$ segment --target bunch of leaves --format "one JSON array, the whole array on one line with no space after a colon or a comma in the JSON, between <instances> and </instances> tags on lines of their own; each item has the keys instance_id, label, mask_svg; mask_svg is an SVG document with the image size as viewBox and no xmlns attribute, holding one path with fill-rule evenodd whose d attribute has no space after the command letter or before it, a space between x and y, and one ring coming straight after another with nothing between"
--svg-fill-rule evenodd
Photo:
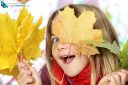
<instances>
[{"instance_id":1,"label":"bunch of leaves","mask_svg":"<svg viewBox=\"0 0 128 85\"><path fill-rule=\"evenodd\" d=\"M0 73L3 73L9 75L16 75L17 71L17 67L14 67L17 65L18 59L18 55L24 55L25 59L29 61L31 60L29 59L36 59L37 57L42 55L42 52L40 48L39 47L40 42L43 40L45 28L39 29L39 27L42 22L42 17L40 17L38 21L35 23L33 23L33 16L27 12L29 11L24 7L21 10L17 20L15 20L11 19L9 15L7 13L5 14L0 14Z\"/></svg>"},{"instance_id":2,"label":"bunch of leaves","mask_svg":"<svg viewBox=\"0 0 128 85\"><path fill-rule=\"evenodd\" d=\"M100 43L99 43L92 41L87 41L85 42L94 46L107 49L114 54L118 56L119 62L118 66L117 64L117 69L123 69L121 68L126 69L128 69L128 40L121 51L120 50L120 49L116 42L114 41L111 45L111 43L107 41Z\"/></svg>"}]
</instances>

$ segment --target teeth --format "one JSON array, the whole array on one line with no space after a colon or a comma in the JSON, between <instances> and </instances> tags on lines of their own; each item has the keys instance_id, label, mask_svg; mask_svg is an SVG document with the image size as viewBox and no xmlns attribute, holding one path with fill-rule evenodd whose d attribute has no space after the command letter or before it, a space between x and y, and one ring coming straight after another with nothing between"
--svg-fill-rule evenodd
<instances>
[{"instance_id":1,"label":"teeth","mask_svg":"<svg viewBox=\"0 0 128 85\"><path fill-rule=\"evenodd\" d=\"M64 58L69 56L63 56Z\"/></svg>"},{"instance_id":2,"label":"teeth","mask_svg":"<svg viewBox=\"0 0 128 85\"><path fill-rule=\"evenodd\" d=\"M65 55L60 57L61 59L66 58L76 57L74 56L76 55L69 55L67 56Z\"/></svg>"},{"instance_id":3,"label":"teeth","mask_svg":"<svg viewBox=\"0 0 128 85\"><path fill-rule=\"evenodd\" d=\"M75 55L71 55L67 56L62 56L62 58L61 58L64 63L68 64L74 59Z\"/></svg>"}]
</instances>

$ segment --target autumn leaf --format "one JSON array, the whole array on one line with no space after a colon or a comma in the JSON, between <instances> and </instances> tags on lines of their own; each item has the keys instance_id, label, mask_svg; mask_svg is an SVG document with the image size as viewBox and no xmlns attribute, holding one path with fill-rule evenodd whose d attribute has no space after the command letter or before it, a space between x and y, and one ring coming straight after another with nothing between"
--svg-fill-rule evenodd
<instances>
[{"instance_id":1,"label":"autumn leaf","mask_svg":"<svg viewBox=\"0 0 128 85\"><path fill-rule=\"evenodd\" d=\"M29 59L35 59L43 54L40 48L39 49L39 45L43 39L44 35L45 28L39 29L39 27L42 22L42 17L40 17L38 21L35 23L32 22L34 17L30 14L29 14L27 9L24 6L21 10L17 20L12 20L8 14L0 14L1 19L0 20L0 72L6 74L10 74L15 75L11 73L14 72L14 68L16 65L18 61L18 56L19 54L24 55L25 59L29 61L31 60Z\"/></svg>"},{"instance_id":2,"label":"autumn leaf","mask_svg":"<svg viewBox=\"0 0 128 85\"><path fill-rule=\"evenodd\" d=\"M74 45L78 45L74 47L78 50L76 51L78 51L83 53L88 52L90 53L86 55L88 56L93 55L99 53L96 47L90 45L88 46L87 47L87 43L86 43L82 41L91 40L97 42L103 42L103 38L101 29L93 29L93 26L96 21L96 20L95 16L94 11L90 11L84 10L79 17L76 17L73 9L67 6L63 11L59 11L59 13L52 22L52 32L55 36L59 37L59 42L62 43L69 43ZM79 45L84 45L86 44L86 46L83 47ZM87 51L88 50L90 51Z\"/></svg>"},{"instance_id":3,"label":"autumn leaf","mask_svg":"<svg viewBox=\"0 0 128 85\"><path fill-rule=\"evenodd\" d=\"M68 7L67 7L63 10L65 11L59 11L59 15L53 20L52 25L52 30L53 34L54 34L59 37L60 41L59 39L60 42L69 43L76 43L80 41L84 41L89 39L90 40L99 41L97 42L102 42L103 40L102 32L101 29L93 29L93 26L96 21L95 15L93 11L88 11L84 10L78 18L74 15L74 10Z\"/></svg>"}]
</instances>

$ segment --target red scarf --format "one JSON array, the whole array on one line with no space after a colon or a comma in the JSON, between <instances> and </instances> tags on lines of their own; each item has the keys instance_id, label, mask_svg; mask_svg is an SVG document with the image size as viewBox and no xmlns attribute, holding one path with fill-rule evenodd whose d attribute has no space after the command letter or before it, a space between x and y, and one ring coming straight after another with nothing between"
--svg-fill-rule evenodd
<instances>
[{"instance_id":1,"label":"red scarf","mask_svg":"<svg viewBox=\"0 0 128 85\"><path fill-rule=\"evenodd\" d=\"M91 69L90 64L84 68L84 70L78 75L74 77L69 77L65 75L64 74L64 73L60 66L59 66L55 60L53 62L53 68L52 66L53 72L54 74L57 79L61 81L63 77L63 79L62 85L87 85L91 85ZM60 84L56 82L56 85L60 85ZM64 75L64 79L63 76L63 74ZM69 83L70 81L70 84Z\"/></svg>"}]
</instances>

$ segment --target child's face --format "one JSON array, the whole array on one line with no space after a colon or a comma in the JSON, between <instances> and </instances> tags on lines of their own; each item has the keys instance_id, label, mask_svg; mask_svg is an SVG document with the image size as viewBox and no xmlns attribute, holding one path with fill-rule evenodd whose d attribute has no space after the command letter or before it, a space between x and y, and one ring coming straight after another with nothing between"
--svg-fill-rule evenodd
<instances>
[{"instance_id":1,"label":"child's face","mask_svg":"<svg viewBox=\"0 0 128 85\"><path fill-rule=\"evenodd\" d=\"M89 58L81 54L78 55L75 50L73 46L69 44L64 44L57 42L57 38L58 40L57 36L55 37L56 36L52 36L53 45L52 48L52 54L54 58L57 62L59 65L63 70L67 76L73 77L79 74L87 65L89 60L87 59Z\"/></svg>"}]
</instances>

